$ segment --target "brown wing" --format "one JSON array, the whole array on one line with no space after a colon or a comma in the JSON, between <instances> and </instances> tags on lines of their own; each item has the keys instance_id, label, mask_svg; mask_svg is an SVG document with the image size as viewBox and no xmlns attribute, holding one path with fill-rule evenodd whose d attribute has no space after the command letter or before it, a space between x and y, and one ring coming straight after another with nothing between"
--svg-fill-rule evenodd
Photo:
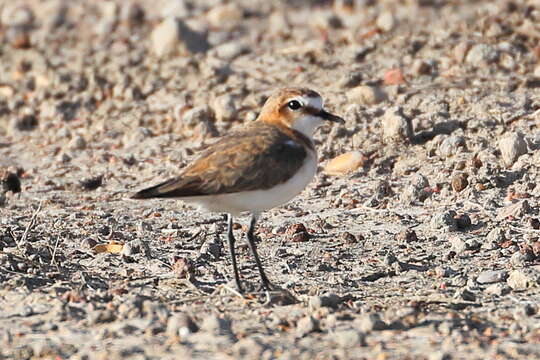
<instances>
[{"instance_id":1,"label":"brown wing","mask_svg":"<svg viewBox=\"0 0 540 360\"><path fill-rule=\"evenodd\" d=\"M232 193L260 189L267 189L284 182L291 178L303 164L308 152L301 142L275 127L262 123L255 123L243 131L235 133L225 137L205 150L199 158L185 168L179 176L163 183L141 191L132 197L138 199L156 197L186 197Z\"/></svg>"}]
</instances>

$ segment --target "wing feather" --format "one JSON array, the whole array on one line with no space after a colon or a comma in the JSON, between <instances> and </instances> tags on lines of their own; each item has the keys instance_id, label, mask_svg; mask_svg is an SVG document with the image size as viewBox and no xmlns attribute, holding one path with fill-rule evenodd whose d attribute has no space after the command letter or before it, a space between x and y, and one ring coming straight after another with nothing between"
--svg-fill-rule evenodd
<instances>
[{"instance_id":1,"label":"wing feather","mask_svg":"<svg viewBox=\"0 0 540 360\"><path fill-rule=\"evenodd\" d=\"M307 155L306 148L294 138L274 126L258 123L225 137L210 146L192 163L182 170L181 175L157 185L138 192L132 197L139 199L155 197L166 198L173 198L223 194L262 189L267 189L289 180L303 164Z\"/></svg>"}]
</instances>

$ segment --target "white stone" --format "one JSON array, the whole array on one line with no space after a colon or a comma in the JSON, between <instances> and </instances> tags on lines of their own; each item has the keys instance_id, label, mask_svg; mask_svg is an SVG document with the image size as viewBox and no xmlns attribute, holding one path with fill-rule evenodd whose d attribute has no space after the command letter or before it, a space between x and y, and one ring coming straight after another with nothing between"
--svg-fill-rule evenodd
<instances>
[{"instance_id":1,"label":"white stone","mask_svg":"<svg viewBox=\"0 0 540 360\"><path fill-rule=\"evenodd\" d=\"M499 142L499 149L500 149L503 161L506 166L510 166L522 155L526 154L528 151L527 144L524 138L523 134L519 133L511 133L502 138Z\"/></svg>"},{"instance_id":2,"label":"white stone","mask_svg":"<svg viewBox=\"0 0 540 360\"><path fill-rule=\"evenodd\" d=\"M205 52L209 47L208 42L204 33L193 30L190 26L180 20L170 16L157 26L152 32L151 37L152 47L155 54L159 57L165 57L176 53L189 54L201 52Z\"/></svg>"},{"instance_id":3,"label":"white stone","mask_svg":"<svg viewBox=\"0 0 540 360\"><path fill-rule=\"evenodd\" d=\"M0 22L3 26L10 27L21 26L25 27L32 26L35 19L32 11L29 7L25 6L17 5L18 1L8 1L9 5L7 5L2 9L0 6L1 13Z\"/></svg>"},{"instance_id":4,"label":"white stone","mask_svg":"<svg viewBox=\"0 0 540 360\"><path fill-rule=\"evenodd\" d=\"M387 140L402 141L409 141L412 137L412 125L409 119L404 116L400 107L393 107L388 109L382 117L382 121L383 139Z\"/></svg>"},{"instance_id":5,"label":"white stone","mask_svg":"<svg viewBox=\"0 0 540 360\"><path fill-rule=\"evenodd\" d=\"M171 54L178 51L179 43L178 25L176 18L168 18L161 23L152 31L151 38L154 53L158 56L161 57Z\"/></svg>"},{"instance_id":6,"label":"white stone","mask_svg":"<svg viewBox=\"0 0 540 360\"><path fill-rule=\"evenodd\" d=\"M216 98L213 103L213 108L215 115L217 121L228 121L233 120L237 113L235 102L233 96L229 94L225 94Z\"/></svg>"},{"instance_id":7,"label":"white stone","mask_svg":"<svg viewBox=\"0 0 540 360\"><path fill-rule=\"evenodd\" d=\"M465 58L466 62L472 65L479 66L495 62L499 56L498 50L490 45L486 44L476 44L470 49Z\"/></svg>"},{"instance_id":8,"label":"white stone","mask_svg":"<svg viewBox=\"0 0 540 360\"><path fill-rule=\"evenodd\" d=\"M387 95L380 87L364 85L355 87L347 92L347 97L350 103L355 103L365 105L374 105L379 103L387 99Z\"/></svg>"},{"instance_id":9,"label":"white stone","mask_svg":"<svg viewBox=\"0 0 540 360\"><path fill-rule=\"evenodd\" d=\"M243 11L234 1L228 4L218 5L214 7L207 13L206 17L211 26L217 28L222 29L229 30L240 24L243 18Z\"/></svg>"},{"instance_id":10,"label":"white stone","mask_svg":"<svg viewBox=\"0 0 540 360\"><path fill-rule=\"evenodd\" d=\"M394 15L390 12L382 12L378 17L376 21L376 24L379 29L385 32L389 32L390 31L395 27L396 23L396 21Z\"/></svg>"}]
</instances>

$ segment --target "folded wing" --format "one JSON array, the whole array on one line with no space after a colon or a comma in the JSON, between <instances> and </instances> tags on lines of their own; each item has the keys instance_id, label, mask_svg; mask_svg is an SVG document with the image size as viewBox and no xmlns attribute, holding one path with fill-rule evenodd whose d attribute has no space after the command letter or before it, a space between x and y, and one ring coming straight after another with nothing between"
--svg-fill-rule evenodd
<instances>
[{"instance_id":1,"label":"folded wing","mask_svg":"<svg viewBox=\"0 0 540 360\"><path fill-rule=\"evenodd\" d=\"M199 158L185 168L179 176L152 187L140 191L133 196L134 199L156 198L181 198L199 196L224 194L270 188L286 181L292 177L304 163L307 153L305 146L292 137L274 127L261 124L253 126L242 132L225 137L205 150Z\"/></svg>"}]
</instances>

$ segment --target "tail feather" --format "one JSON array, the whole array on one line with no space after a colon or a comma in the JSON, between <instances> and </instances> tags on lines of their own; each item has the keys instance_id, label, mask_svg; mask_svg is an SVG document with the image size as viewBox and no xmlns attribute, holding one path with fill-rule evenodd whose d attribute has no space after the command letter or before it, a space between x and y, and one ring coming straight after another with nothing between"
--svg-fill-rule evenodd
<instances>
[{"instance_id":1,"label":"tail feather","mask_svg":"<svg viewBox=\"0 0 540 360\"><path fill-rule=\"evenodd\" d=\"M132 199L147 199L151 198L170 197L168 193L163 191L164 186L165 186L171 181L167 181L156 185L139 191L131 196Z\"/></svg>"},{"instance_id":2,"label":"tail feather","mask_svg":"<svg viewBox=\"0 0 540 360\"><path fill-rule=\"evenodd\" d=\"M151 187L139 191L131 196L132 199L166 198L179 198L205 195L208 194L200 189L200 181L186 181L180 177L177 177Z\"/></svg>"}]
</instances>

